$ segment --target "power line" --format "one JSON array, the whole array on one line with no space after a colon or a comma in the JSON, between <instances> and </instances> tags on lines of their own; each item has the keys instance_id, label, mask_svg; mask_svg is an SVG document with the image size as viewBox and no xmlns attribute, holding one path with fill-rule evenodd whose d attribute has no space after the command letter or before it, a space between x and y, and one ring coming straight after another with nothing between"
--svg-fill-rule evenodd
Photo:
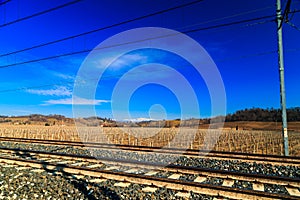
<instances>
[{"instance_id":1,"label":"power line","mask_svg":"<svg viewBox=\"0 0 300 200\"><path fill-rule=\"evenodd\" d=\"M300 31L300 28L296 26L296 25L289 21L287 22L286 23L295 29L299 31Z\"/></svg>"},{"instance_id":2,"label":"power line","mask_svg":"<svg viewBox=\"0 0 300 200\"><path fill-rule=\"evenodd\" d=\"M62 54L47 57L21 62L5 65L0 66L0 68L5 68L19 65L32 63L42 61L58 58L63 57L80 54L89 52L93 50L98 50L111 48L125 45L130 44L132 44L155 39L173 36L178 35L176 34L168 34L170 35L166 35L158 37L146 38L146 39L129 42L112 45L99 48L83 50L79 51ZM206 27L200 28L184 31L181 32L183 33L192 33L207 30L213 29L241 24L264 19L272 18L276 15L267 15L269 16L265 16L254 18L244 20L233 22ZM273 20L269 20L269 22L275 21Z\"/></svg>"},{"instance_id":3,"label":"power line","mask_svg":"<svg viewBox=\"0 0 300 200\"><path fill-rule=\"evenodd\" d=\"M149 17L167 12L173 10L187 6L200 2L201 0L200 1L190 2L192 3L185 4L171 8L147 15L132 19L128 20L115 24L109 26L103 27L79 34L71 36L45 43L30 47L15 51L3 54L0 55L0 57L2 57L14 54L19 53L30 50L46 46L57 43L62 42L66 40L73 39L82 36L86 35L100 31L111 28L129 23L135 21L143 19ZM211 20L205 22L194 24L193 26L221 20L235 17L260 11L270 8L269 6L267 7L244 12L229 16ZM295 13L300 12L300 10L296 10L289 13ZM260 22L261 23L259 24L264 23L266 22ZM187 27L182 27L185 28L190 26L185 26Z\"/></svg>"},{"instance_id":4,"label":"power line","mask_svg":"<svg viewBox=\"0 0 300 200\"><path fill-rule=\"evenodd\" d=\"M189 33L196 32L200 31L213 29L225 27L235 25L251 22L260 20L267 19L275 17L275 15L268 15L266 16L265 16L243 20L227 23L216 25L211 26L202 28L197 28L193 30L185 31L182 32L184 33ZM272 20L264 21L264 23L267 22L271 22L275 20L273 18Z\"/></svg>"},{"instance_id":5,"label":"power line","mask_svg":"<svg viewBox=\"0 0 300 200\"><path fill-rule=\"evenodd\" d=\"M0 3L0 6L4 5L11 1L12 0L7 0L5 1Z\"/></svg>"},{"instance_id":6,"label":"power line","mask_svg":"<svg viewBox=\"0 0 300 200\"><path fill-rule=\"evenodd\" d=\"M282 16L284 17L282 18L288 20L288 15L290 11L291 7L291 0L288 0L286 5L285 8L285 9Z\"/></svg>"},{"instance_id":7,"label":"power line","mask_svg":"<svg viewBox=\"0 0 300 200\"><path fill-rule=\"evenodd\" d=\"M266 21L262 21L249 24L246 24L245 27L249 27L257 25L265 24L266 23L272 22L275 20L264 20Z\"/></svg>"},{"instance_id":8,"label":"power line","mask_svg":"<svg viewBox=\"0 0 300 200\"><path fill-rule=\"evenodd\" d=\"M273 6L268 6L266 7L252 10L239 13L228 16L223 17L215 19L210 20L203 22L198 23L191 25L183 27L181 28L188 28L192 26L199 25L207 24L208 23L215 22L223 20L232 18L241 16L254 13L265 10L273 8Z\"/></svg>"},{"instance_id":9,"label":"power line","mask_svg":"<svg viewBox=\"0 0 300 200\"><path fill-rule=\"evenodd\" d=\"M184 32L183 28L193 27L197 25L206 24L212 22L220 21L226 19L228 19L236 17L253 13L261 11L268 9L273 8L273 6L268 6L263 8L252 10L240 13L235 14L228 16L223 17L210 20L198 23L197 23L190 25L182 27L178 27L179 31ZM249 24L248 24L238 27L239 28L244 27L248 27L252 26L259 25L271 22L271 21L275 21L273 20L267 20L263 21L257 22ZM222 30L224 31L228 31L229 29L225 29L227 30ZM220 30L217 31L220 32ZM229 28L231 29L233 28Z\"/></svg>"},{"instance_id":10,"label":"power line","mask_svg":"<svg viewBox=\"0 0 300 200\"><path fill-rule=\"evenodd\" d=\"M8 23L1 24L0 27L1 28L17 23L23 21L33 18L38 16L43 15L47 13L52 12L59 9L72 5L81 1L83 0L75 0L70 2L69 2L58 6L53 8L48 9L34 14L26 16L27 17L20 18L16 20L8 22Z\"/></svg>"},{"instance_id":11,"label":"power line","mask_svg":"<svg viewBox=\"0 0 300 200\"><path fill-rule=\"evenodd\" d=\"M272 51L262 52L253 54L243 55L235 57L231 57L223 59L217 60L215 61L219 62L222 62L234 60L246 58L261 56L273 54L278 52L275 50Z\"/></svg>"},{"instance_id":12,"label":"power line","mask_svg":"<svg viewBox=\"0 0 300 200\"><path fill-rule=\"evenodd\" d=\"M72 39L86 35L104 30L119 26L127 24L132 22L141 20L147 18L157 15L158 15L175 10L181 8L189 6L200 2L204 0L197 0L195 1L177 6L173 7L163 10L152 13L124 21L107 26L96 29L82 33L75 35L67 37L49 42L26 48L19 50L7 53L0 55L0 57L6 56L30 50L57 43L71 39Z\"/></svg>"},{"instance_id":13,"label":"power line","mask_svg":"<svg viewBox=\"0 0 300 200\"><path fill-rule=\"evenodd\" d=\"M300 10L292 10L294 11L290 11L289 14L299 13L300 11Z\"/></svg>"},{"instance_id":14,"label":"power line","mask_svg":"<svg viewBox=\"0 0 300 200\"><path fill-rule=\"evenodd\" d=\"M284 11L283 18L282 22L283 21L295 29L299 31L300 31L300 28L299 28L294 24L291 22L294 16L295 12L291 12L291 0L288 0L285 10ZM290 17L289 14L292 14Z\"/></svg>"},{"instance_id":15,"label":"power line","mask_svg":"<svg viewBox=\"0 0 300 200\"><path fill-rule=\"evenodd\" d=\"M74 81L61 81L61 82L50 84L39 85L33 86L16 88L12 89L0 90L0 93L3 93L21 91L31 89L35 89L54 86L59 86L67 84L74 84ZM237 60L245 58L256 57L268 55L277 53L277 50L273 50L273 51L262 52L253 54L241 55L242 56L233 57L226 59L215 60L215 61L220 62L224 62L233 60ZM124 74L118 74L116 75L103 76L102 79L116 78L120 77ZM290 49L284 50L287 52L293 52L300 51L300 48L295 48L297 49ZM158 70L155 70L155 72L158 71L163 71L166 69L162 69ZM91 78L93 79L88 79L91 80L95 80L99 78Z\"/></svg>"},{"instance_id":16,"label":"power line","mask_svg":"<svg viewBox=\"0 0 300 200\"><path fill-rule=\"evenodd\" d=\"M12 52L0 55L0 57L8 56L9 55L18 53L30 50L41 47L50 45L56 43L71 39L75 38L89 34L110 28L110 26L108 27L104 27L90 31L76 35L57 40L42 44L27 48ZM198 25L206 24L209 23L219 21L226 19L228 19L240 16L257 12L265 10L274 7L272 6L268 6L268 7L252 10L236 14L228 16L210 20L204 22L198 23L188 26L183 27L181 28L186 28ZM119 25L123 25L123 21L122 24ZM114 26L118 26L117 24ZM125 20L124 23L126 22ZM133 18L132 20L134 20Z\"/></svg>"}]
</instances>

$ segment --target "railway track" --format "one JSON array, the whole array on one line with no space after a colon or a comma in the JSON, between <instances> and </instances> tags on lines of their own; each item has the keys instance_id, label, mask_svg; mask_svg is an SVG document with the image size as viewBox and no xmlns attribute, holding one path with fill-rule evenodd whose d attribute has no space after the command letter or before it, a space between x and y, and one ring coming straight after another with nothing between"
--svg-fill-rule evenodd
<instances>
[{"instance_id":1,"label":"railway track","mask_svg":"<svg viewBox=\"0 0 300 200\"><path fill-rule=\"evenodd\" d=\"M290 156L289 157L277 155L269 155L255 154L232 152L213 151L197 150L188 149L172 148L164 148L144 146L135 146L115 144L94 143L90 142L85 142L87 143L69 141L49 140L34 139L20 138L4 137L0 137L0 141L5 142L3 141L9 142L22 143L33 144L46 145L69 146L77 148L107 149L111 151L117 151L121 150L128 151L134 151L140 153L149 153L153 152L161 154L175 155L200 158L209 158L223 160L235 160L247 162L252 162L266 164L277 165L281 165L288 166L286 165L300 166L300 157L296 157Z\"/></svg>"},{"instance_id":2,"label":"railway track","mask_svg":"<svg viewBox=\"0 0 300 200\"><path fill-rule=\"evenodd\" d=\"M300 178L295 178L242 173L218 170L202 169L201 168L172 165L165 166L158 164L141 162L126 160L109 159L109 158L96 159L90 156L85 156L71 155L59 153L52 153L40 151L2 148L0 152L0 162L8 165L29 168L36 171L38 170L56 173L67 176L88 176L93 177L92 181L116 180L115 186L128 187L133 184L138 184L143 185L143 191L152 193L160 187L164 187L176 191L176 195L188 199L190 190L197 193L220 198L245 199L300 199ZM273 187L281 187L286 192L278 193L274 193L268 190ZM239 187L244 184L248 187Z\"/></svg>"}]
</instances>

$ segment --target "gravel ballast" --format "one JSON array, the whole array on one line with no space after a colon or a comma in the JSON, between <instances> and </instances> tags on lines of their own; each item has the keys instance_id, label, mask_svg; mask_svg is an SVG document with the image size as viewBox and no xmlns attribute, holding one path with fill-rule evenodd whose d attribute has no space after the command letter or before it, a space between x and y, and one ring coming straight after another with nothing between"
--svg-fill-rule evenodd
<instances>
[{"instance_id":1,"label":"gravel ballast","mask_svg":"<svg viewBox=\"0 0 300 200\"><path fill-rule=\"evenodd\" d=\"M69 154L84 155L90 156L91 154L95 157L100 159L103 158L109 158L127 160L131 160L145 162L151 162L159 164L172 164L184 166L190 166L209 169L223 170L228 171L237 172L241 172L254 174L271 175L276 176L300 178L300 167L296 166L283 166L267 164L254 163L250 163L234 160L221 160L206 158L195 158L183 156L167 155L156 153L142 153L125 151L119 150L121 151L110 150L94 149L90 151L86 149L80 148L74 148L71 146L67 146L65 147L52 145L50 146L45 146L37 144L18 143L8 142L0 142L0 147L25 149L42 151L57 152Z\"/></svg>"},{"instance_id":2,"label":"gravel ballast","mask_svg":"<svg viewBox=\"0 0 300 200\"><path fill-rule=\"evenodd\" d=\"M70 174L53 172L53 171L37 171L32 168L13 166L2 164L0 166L0 199L84 199L183 199L185 198L175 195L179 192L162 187L153 192L144 192L143 188L147 186L140 184L131 184L127 187L116 186L117 181L111 180L103 180L103 182L92 182L97 178L86 176L82 178L75 177ZM91 151L81 148L75 148L71 146L64 147L53 145L45 146L37 144L33 144L6 142L0 142L0 147L13 148L52 152L81 155L93 155L100 158L108 158L149 162L164 164L166 163L184 166L191 166L200 168L259 174L275 176L292 177L300 177L300 168L296 166L283 166L266 164L248 163L235 160L221 160L206 158L191 158L184 156L167 155L154 153L143 153L124 151L114 151L99 149ZM265 192L284 194L289 194L284 186L268 184L264 184L264 188ZM231 187L247 190L254 189L251 182L235 180ZM220 186L224 183L224 179L212 177L207 177L202 183ZM183 174L179 175L179 180L190 182L194 181L198 175ZM189 193L190 199L213 199L213 197L194 193L192 191ZM166 178L172 175L172 172L160 171L152 176ZM17 152L12 155L20 158L33 159L37 159L29 155L20 154ZM130 167L119 165L121 166L112 171L123 171L130 170ZM149 170L139 169L134 173L141 174L145 173ZM101 169L112 167L109 165L102 165ZM86 163L87 166L93 163Z\"/></svg>"},{"instance_id":3,"label":"gravel ballast","mask_svg":"<svg viewBox=\"0 0 300 200\"><path fill-rule=\"evenodd\" d=\"M157 189L154 193L146 192L142 192L145 185L131 184L127 187L114 186L117 182L113 180L105 180L102 182L96 183L92 180L98 179L94 177L85 176L81 179L73 177L69 174L61 174L55 175L55 173L48 171L36 172L29 168L20 170L14 166L7 166L1 165L0 168L1 175L0 176L0 199L8 200L15 199L25 199L30 200L35 199L58 200L62 199L79 200L113 199L115 200L122 199L164 199L184 199L184 198L176 196L177 191L171 190L163 187ZM213 197L199 194L190 193L190 199L213 199Z\"/></svg>"}]
</instances>

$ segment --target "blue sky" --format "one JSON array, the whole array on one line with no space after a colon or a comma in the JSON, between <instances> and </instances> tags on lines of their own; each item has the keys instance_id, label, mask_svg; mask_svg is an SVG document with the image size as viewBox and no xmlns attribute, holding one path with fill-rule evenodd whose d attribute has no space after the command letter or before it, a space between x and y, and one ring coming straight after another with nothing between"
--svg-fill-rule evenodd
<instances>
[{"instance_id":1,"label":"blue sky","mask_svg":"<svg viewBox=\"0 0 300 200\"><path fill-rule=\"evenodd\" d=\"M132 119L148 119L206 117L216 114L212 112L212 103L209 90L202 76L197 73L189 61L169 52L148 48L137 51L129 52L118 59L108 67L97 87L94 98L75 97L82 115L90 115L84 111L94 106L98 116L116 118L113 113L117 113L118 118L128 119L125 113L129 111ZM226 112L231 113L240 109L255 107L270 108L279 108L280 104L279 93L279 78L277 60L277 53L269 53L277 50L276 22L257 23L251 22L243 24L202 31L187 33L190 38L198 42L207 52L215 63L223 80L226 93ZM174 1L156 0L152 1L138 0L123 1L119 0L83 0L78 3L40 16L0 28L0 55L10 52L92 30L186 3L187 1ZM89 53L83 53L58 58L0 68L0 115L26 115L35 113L46 114L61 114L72 117L72 104L73 90L77 73ZM218 0L204 0L197 4L119 26L39 48L7 56L0 57L0 65L3 66L36 59L94 48L107 39L121 32L135 28L148 27L159 27L171 29L177 31L183 31L226 23L257 17L275 14L275 0L249 0L245 1L235 0L224 1ZM300 31L286 25L283 26L287 107L299 106L300 97L299 80ZM31 0L20 1L13 0L7 4L0 6L0 25L29 15L44 10L60 5L70 1L52 0L41 1ZM197 98L198 108L193 107L193 97L187 93L185 103L191 105L183 114L180 107L180 101L170 88L157 84L161 80L168 81L178 88L182 86L174 71L165 68L161 65L167 65L185 77L194 91ZM126 84L139 84L141 80L151 80L152 84L141 85L130 97L128 110L117 106L115 102L121 102L121 98L113 102L113 91L121 77L132 70L136 70L130 75L119 96L126 94ZM295 13L291 22L300 27L300 13ZM300 1L293 1L292 9L300 9ZM97 63L105 63L105 55ZM197 56L197 52L190 51L193 56ZM148 65L144 68L137 68L139 65ZM200 116L195 110L200 109Z\"/></svg>"}]
</instances>

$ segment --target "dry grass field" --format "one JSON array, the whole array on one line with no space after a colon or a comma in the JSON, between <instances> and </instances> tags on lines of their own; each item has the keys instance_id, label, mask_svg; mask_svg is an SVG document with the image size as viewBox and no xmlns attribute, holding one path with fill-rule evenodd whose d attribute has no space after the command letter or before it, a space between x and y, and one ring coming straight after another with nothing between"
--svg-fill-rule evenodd
<instances>
[{"instance_id":1,"label":"dry grass field","mask_svg":"<svg viewBox=\"0 0 300 200\"><path fill-rule=\"evenodd\" d=\"M7 137L30 138L38 139L93 142L120 144L138 145L164 147L178 147L196 149L211 149L221 151L241 152L265 154L275 154L280 155L282 151L282 141L280 131L250 130L233 130L226 128L219 130L211 129L213 130L201 129L197 130L189 128L161 128L118 128L84 127L79 127L77 131L76 126L49 126L27 125L0 125L0 137ZM294 131L289 131L289 141L290 155L296 156L300 156L300 132Z\"/></svg>"}]
</instances>

